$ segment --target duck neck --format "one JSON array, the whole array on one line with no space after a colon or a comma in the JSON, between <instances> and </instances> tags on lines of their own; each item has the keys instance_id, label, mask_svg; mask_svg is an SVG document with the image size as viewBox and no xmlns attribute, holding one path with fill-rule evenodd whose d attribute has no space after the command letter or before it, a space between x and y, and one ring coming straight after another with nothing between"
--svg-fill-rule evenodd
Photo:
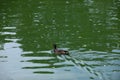
<instances>
[{"instance_id":1,"label":"duck neck","mask_svg":"<svg viewBox=\"0 0 120 80\"><path fill-rule=\"evenodd\" d=\"M55 51L57 48L56 44L53 45Z\"/></svg>"}]
</instances>

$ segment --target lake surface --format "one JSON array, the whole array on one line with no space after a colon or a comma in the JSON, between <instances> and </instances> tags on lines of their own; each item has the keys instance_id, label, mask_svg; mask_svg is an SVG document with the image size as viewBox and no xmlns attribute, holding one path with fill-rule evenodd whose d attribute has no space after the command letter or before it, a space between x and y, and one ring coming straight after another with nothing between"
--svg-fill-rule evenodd
<instances>
[{"instance_id":1,"label":"lake surface","mask_svg":"<svg viewBox=\"0 0 120 80\"><path fill-rule=\"evenodd\" d=\"M120 4L120 0L103 0L105 1L97 0L1 0L0 3L0 80L120 80L120 9L119 11ZM52 44L57 43L58 47L69 51L70 55L56 55L51 52L53 48Z\"/></svg>"}]
</instances>

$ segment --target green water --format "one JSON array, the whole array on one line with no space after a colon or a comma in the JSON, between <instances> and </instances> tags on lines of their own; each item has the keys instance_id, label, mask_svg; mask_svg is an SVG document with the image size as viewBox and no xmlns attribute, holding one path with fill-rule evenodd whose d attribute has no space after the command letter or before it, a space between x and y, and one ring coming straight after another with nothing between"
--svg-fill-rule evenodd
<instances>
[{"instance_id":1,"label":"green water","mask_svg":"<svg viewBox=\"0 0 120 80\"><path fill-rule=\"evenodd\" d=\"M63 0L1 0L0 3L0 80L119 80L120 78L120 21L120 9L119 11L120 4L120 0ZM56 43L60 48L67 49L71 55L55 55L50 51L53 49L52 44Z\"/></svg>"}]
</instances>

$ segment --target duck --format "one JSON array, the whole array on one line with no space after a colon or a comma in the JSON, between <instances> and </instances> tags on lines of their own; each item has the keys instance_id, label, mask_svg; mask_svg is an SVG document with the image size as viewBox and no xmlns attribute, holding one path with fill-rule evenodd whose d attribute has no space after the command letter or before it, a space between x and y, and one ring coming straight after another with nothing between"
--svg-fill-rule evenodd
<instances>
[{"instance_id":1,"label":"duck","mask_svg":"<svg viewBox=\"0 0 120 80\"><path fill-rule=\"evenodd\" d=\"M63 55L69 55L69 52L66 50L58 49L56 44L53 44L53 48L55 48L53 50L54 54Z\"/></svg>"}]
</instances>

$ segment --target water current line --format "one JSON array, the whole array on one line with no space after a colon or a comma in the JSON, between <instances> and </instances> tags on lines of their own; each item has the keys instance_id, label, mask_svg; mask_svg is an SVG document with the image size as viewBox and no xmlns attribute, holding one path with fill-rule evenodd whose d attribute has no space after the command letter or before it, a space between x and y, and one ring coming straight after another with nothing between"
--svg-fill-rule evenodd
<instances>
[{"instance_id":1,"label":"water current line","mask_svg":"<svg viewBox=\"0 0 120 80\"><path fill-rule=\"evenodd\" d=\"M99 72L96 72L91 68L87 66L86 68L86 64L87 65L84 61L80 60L82 61L75 60L77 59L70 57L72 56L65 55L61 55L62 58L66 61L71 61L76 68L80 70L84 70L84 71L88 73L88 75L90 75L92 76L89 78L94 79L96 77L97 77L101 80L106 80L102 77L104 76ZM84 69L82 69L82 68L83 68ZM93 75L91 75L91 74L92 74Z\"/></svg>"}]
</instances>

